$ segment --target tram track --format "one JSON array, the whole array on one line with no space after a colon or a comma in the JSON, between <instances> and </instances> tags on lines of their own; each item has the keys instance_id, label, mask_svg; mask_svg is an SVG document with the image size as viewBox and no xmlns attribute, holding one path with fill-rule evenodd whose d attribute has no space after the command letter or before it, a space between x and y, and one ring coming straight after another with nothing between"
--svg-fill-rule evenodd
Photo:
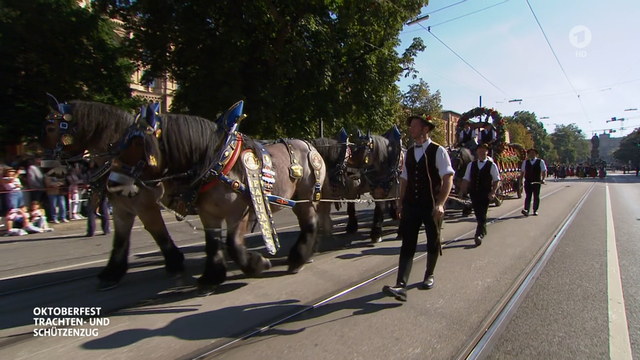
<instances>
[{"instance_id":1,"label":"tram track","mask_svg":"<svg viewBox=\"0 0 640 360\"><path fill-rule=\"evenodd\" d=\"M293 311L275 316L258 324L245 323L242 326L245 332L240 331L233 335L227 337L216 341L179 359L208 359L232 351L244 341L258 336L281 325L285 324L304 314L327 305L335 300L353 292L358 289L365 287L396 272L397 267L393 266L383 271L379 271L371 276L364 277L358 280L357 276L349 286L348 282L343 283L343 290L328 292L326 295L318 297L314 300L301 304L302 308L299 308ZM503 220L520 211L520 207L492 220L488 225L492 225ZM445 248L449 245L455 243L473 233L473 231L462 233L454 239L443 243ZM567 187L562 186L541 197L544 199L561 191ZM323 261L323 256L328 254L324 252L316 256L316 261ZM485 334L489 326L483 325L479 333ZM414 261L424 258L425 253L415 257ZM113 314L123 309L110 309L109 313ZM479 341L472 341L474 344L472 350L476 349L477 345ZM568 224L566 218L562 225ZM158 261L159 268L163 261ZM152 266L148 262L145 266ZM91 277L96 275L82 277L84 278ZM589 191L594 187L593 183ZM578 212L574 208L573 213ZM554 237L558 237L558 231ZM24 340L29 341L25 336ZM337 217L333 220L339 220ZM368 271L369 275L373 273Z\"/></svg>"},{"instance_id":2,"label":"tram track","mask_svg":"<svg viewBox=\"0 0 640 360\"><path fill-rule=\"evenodd\" d=\"M6 291L0 292L0 299L8 296L65 284L67 284L96 277L97 273L83 275L64 279ZM88 265L103 264L108 262L109 258L86 262L21 274L0 278L0 282L24 279L30 276L41 275L53 275L62 270L77 269ZM150 270L160 268L164 266L164 259L146 261L140 261L130 265L129 270L145 268ZM179 243L181 249L191 247L205 245L204 241L189 243L185 243L191 240L195 240L197 238L188 238ZM160 250L156 249L137 253L131 255L132 258L148 256L152 254L156 254L161 257ZM185 261L202 258L204 253L198 253L194 255L185 255ZM298 224L283 226L277 229L279 231L294 229L298 227ZM348 216L338 216L331 219L335 221L347 220ZM248 237L258 236L262 233L256 232L244 235ZM108 253L93 256L100 256L109 255Z\"/></svg>"},{"instance_id":3,"label":"tram track","mask_svg":"<svg viewBox=\"0 0 640 360\"><path fill-rule=\"evenodd\" d=\"M519 291L524 280L529 279L525 285L531 287L535 274L532 278L533 271L541 272L542 266L535 266L539 261L541 256L547 253L554 240L559 240L562 234L581 206L588 195L595 186L594 182L589 189L561 224L550 240L546 242L530 266L526 268L512 288L505 296L483 323L481 327L465 346L455 359L482 359L479 355L486 356L491 347L492 343L488 342L486 337L494 342L499 329L503 328L510 317L505 317L505 310L512 313L517 307L510 306L507 310L507 305L512 304L515 296L521 297L527 292ZM303 308L291 313L276 317L258 326L252 326L255 330L247 331L223 341L217 341L210 345L179 358L179 360L206 360L233 350L235 346L286 323L304 314L322 307L335 300L395 273L399 267L395 266L367 277L340 291L328 293L314 301L307 303ZM466 232L442 244L443 248L475 233L475 229ZM521 211L520 207L490 221L487 225L490 226ZM542 196L541 199L549 197L565 189L566 185ZM414 257L414 262L426 257L426 252ZM516 301L523 301L519 297Z\"/></svg>"}]
</instances>

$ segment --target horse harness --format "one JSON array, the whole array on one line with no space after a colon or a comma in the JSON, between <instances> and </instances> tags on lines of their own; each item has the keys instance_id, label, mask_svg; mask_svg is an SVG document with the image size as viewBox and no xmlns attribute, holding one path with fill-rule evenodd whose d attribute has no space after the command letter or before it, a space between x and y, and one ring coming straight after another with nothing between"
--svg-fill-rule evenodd
<instances>
[{"instance_id":1,"label":"horse harness","mask_svg":"<svg viewBox=\"0 0 640 360\"><path fill-rule=\"evenodd\" d=\"M371 160L371 155L374 149L374 144L372 136L369 134L367 135L368 141L364 144L365 150L365 154L364 159L365 167L359 171L366 181L372 193L374 193L379 190L383 193L379 197L387 197L392 187L399 183L399 176L402 171L402 146L400 141L397 142L397 152L389 173L380 173L375 165L368 165Z\"/></svg>"},{"instance_id":2,"label":"horse harness","mask_svg":"<svg viewBox=\"0 0 640 360\"><path fill-rule=\"evenodd\" d=\"M61 156L64 152L63 147L71 145L75 142L72 133L77 133L76 124L70 125L73 121L71 105L65 103L61 104L52 95L48 94L49 97L58 104L57 109L51 108L51 112L46 116L45 120L49 123L55 124L55 120L59 121L59 128L60 134L59 139L54 150L45 150L45 154L55 158L59 164ZM103 177L110 171L113 161L113 156L93 173L89 179L89 193L91 198L95 201L101 197L106 187L106 182ZM67 163L83 159L83 155L71 157L65 161ZM92 156L97 157L107 155L112 155L112 151L107 153Z\"/></svg>"}]
</instances>

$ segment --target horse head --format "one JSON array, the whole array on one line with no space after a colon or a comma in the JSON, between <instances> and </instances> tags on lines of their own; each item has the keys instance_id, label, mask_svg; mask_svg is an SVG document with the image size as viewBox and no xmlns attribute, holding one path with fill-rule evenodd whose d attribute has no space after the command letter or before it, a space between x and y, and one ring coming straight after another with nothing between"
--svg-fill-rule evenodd
<instances>
[{"instance_id":1,"label":"horse head","mask_svg":"<svg viewBox=\"0 0 640 360\"><path fill-rule=\"evenodd\" d=\"M160 128L160 120L158 114L158 104L149 104L142 107L134 122L127 130L123 136L118 142L118 146L114 154L116 158L118 166L135 179L144 172L151 176L156 175L160 170L161 154L159 141L162 131Z\"/></svg>"},{"instance_id":2,"label":"horse head","mask_svg":"<svg viewBox=\"0 0 640 360\"><path fill-rule=\"evenodd\" d=\"M77 131L76 125L72 114L73 110L72 105L66 103L60 104L53 95L47 93L48 104L50 111L46 118L44 125L44 135L42 139L42 145L45 151L44 160L60 160L72 158L83 154L86 149L81 144L74 136Z\"/></svg>"},{"instance_id":3,"label":"horse head","mask_svg":"<svg viewBox=\"0 0 640 360\"><path fill-rule=\"evenodd\" d=\"M356 168L362 168L370 166L371 160L371 156L374 146L374 142L373 137L369 129L365 135L357 128L357 135L351 150L351 156L348 162L348 166Z\"/></svg>"}]
</instances>

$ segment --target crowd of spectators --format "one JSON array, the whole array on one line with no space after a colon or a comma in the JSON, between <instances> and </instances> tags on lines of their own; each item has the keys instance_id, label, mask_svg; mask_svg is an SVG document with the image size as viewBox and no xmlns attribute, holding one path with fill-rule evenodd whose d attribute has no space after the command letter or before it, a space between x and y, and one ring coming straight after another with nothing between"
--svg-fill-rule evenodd
<instances>
[{"instance_id":1,"label":"crowd of spectators","mask_svg":"<svg viewBox=\"0 0 640 360\"><path fill-rule=\"evenodd\" d=\"M49 224L67 223L71 220L82 220L93 211L94 215L103 216L95 213L95 209L88 209L88 195L86 190L88 186L90 162L77 163L72 166L44 169L40 158L18 159L8 165L0 163L0 229L6 235L25 235L29 233L39 233L53 231Z\"/></svg>"}]
</instances>

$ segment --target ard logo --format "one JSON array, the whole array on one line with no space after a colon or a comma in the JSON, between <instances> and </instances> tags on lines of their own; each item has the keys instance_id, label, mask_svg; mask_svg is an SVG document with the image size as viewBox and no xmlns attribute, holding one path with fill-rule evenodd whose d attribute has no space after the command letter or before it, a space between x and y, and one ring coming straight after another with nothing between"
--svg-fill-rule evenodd
<instances>
[{"instance_id":1,"label":"ard logo","mask_svg":"<svg viewBox=\"0 0 640 360\"><path fill-rule=\"evenodd\" d=\"M287 204L287 201L283 199L277 199L276 202L280 204L285 205Z\"/></svg>"}]
</instances>

